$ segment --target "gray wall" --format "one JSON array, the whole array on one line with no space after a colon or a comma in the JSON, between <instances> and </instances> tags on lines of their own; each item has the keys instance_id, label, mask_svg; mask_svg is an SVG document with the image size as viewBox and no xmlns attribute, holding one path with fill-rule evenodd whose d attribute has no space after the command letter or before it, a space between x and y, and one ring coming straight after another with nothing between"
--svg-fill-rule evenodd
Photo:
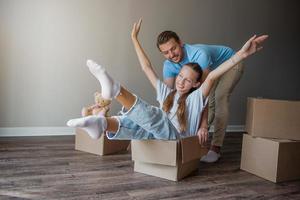
<instances>
[{"instance_id":1,"label":"gray wall","mask_svg":"<svg viewBox=\"0 0 300 200\"><path fill-rule=\"evenodd\" d=\"M300 83L298 76L300 71L297 61L299 50L299 35L297 29L299 22L298 6L297 1L271 0L228 0L224 1L218 0L98 0L0 0L0 127L64 126L67 119L80 116L80 107L92 103L94 91L99 90L98 82L89 73L85 66L86 59L91 58L104 65L112 75L131 90L150 102L155 104L154 91L140 69L130 38L130 34L133 22L143 17L143 25L140 36L140 40L152 61L157 71L161 74L163 58L155 47L156 36L163 30L168 29L176 31L186 43L203 43L227 45L237 49L253 34L267 33L271 36L263 51L249 59L246 63L247 67L243 78L232 95L231 104L231 116L229 124L234 125L243 125L245 116L245 105L247 96L260 96L268 98L273 98L299 100ZM112 112L116 113L120 106L114 102Z\"/></svg>"}]
</instances>

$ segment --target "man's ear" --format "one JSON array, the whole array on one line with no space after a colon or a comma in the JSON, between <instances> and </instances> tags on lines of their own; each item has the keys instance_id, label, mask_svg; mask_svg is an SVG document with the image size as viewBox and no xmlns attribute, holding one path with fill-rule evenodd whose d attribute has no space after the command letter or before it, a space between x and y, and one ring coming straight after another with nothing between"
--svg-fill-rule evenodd
<instances>
[{"instance_id":1,"label":"man's ear","mask_svg":"<svg viewBox=\"0 0 300 200\"><path fill-rule=\"evenodd\" d=\"M180 47L183 47L184 45L182 41L180 39L179 41Z\"/></svg>"},{"instance_id":2,"label":"man's ear","mask_svg":"<svg viewBox=\"0 0 300 200\"><path fill-rule=\"evenodd\" d=\"M160 45L158 45L158 49L160 53L161 52Z\"/></svg>"}]
</instances>

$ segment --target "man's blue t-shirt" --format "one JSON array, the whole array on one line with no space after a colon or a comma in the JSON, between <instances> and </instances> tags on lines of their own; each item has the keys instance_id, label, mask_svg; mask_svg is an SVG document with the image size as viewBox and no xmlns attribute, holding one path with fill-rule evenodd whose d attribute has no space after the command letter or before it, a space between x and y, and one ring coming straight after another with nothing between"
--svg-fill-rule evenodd
<instances>
[{"instance_id":1,"label":"man's blue t-shirt","mask_svg":"<svg viewBox=\"0 0 300 200\"><path fill-rule=\"evenodd\" d=\"M184 64L191 62L198 63L203 70L207 68L210 70L213 70L228 59L236 53L230 48L225 46L212 45L196 44L193 45L185 44L184 45L183 47L184 51L184 57L182 61L178 63L175 63L169 60L164 61L163 73L164 79L168 78L175 77L179 74L180 70Z\"/></svg>"}]
</instances>

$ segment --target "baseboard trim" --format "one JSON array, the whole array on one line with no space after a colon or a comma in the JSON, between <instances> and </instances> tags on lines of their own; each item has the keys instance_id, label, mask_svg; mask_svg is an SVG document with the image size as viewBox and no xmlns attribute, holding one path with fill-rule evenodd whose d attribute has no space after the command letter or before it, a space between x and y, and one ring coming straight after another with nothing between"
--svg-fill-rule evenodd
<instances>
[{"instance_id":1,"label":"baseboard trim","mask_svg":"<svg viewBox=\"0 0 300 200\"><path fill-rule=\"evenodd\" d=\"M76 134L74 128L64 127L4 127L0 128L0 137L10 137L31 136L56 136L68 135L72 135ZM245 126L243 125L228 125L226 131L229 132L245 132ZM210 127L210 132L213 132L214 127Z\"/></svg>"},{"instance_id":2,"label":"baseboard trim","mask_svg":"<svg viewBox=\"0 0 300 200\"><path fill-rule=\"evenodd\" d=\"M10 137L29 136L51 136L74 135L75 131L74 132L74 128L64 127L3 127L1 128L0 129L0 137Z\"/></svg>"},{"instance_id":3,"label":"baseboard trim","mask_svg":"<svg viewBox=\"0 0 300 200\"><path fill-rule=\"evenodd\" d=\"M245 132L245 126L243 125L228 125L226 131L227 132ZM210 132L214 132L214 127L212 126L209 131Z\"/></svg>"}]
</instances>

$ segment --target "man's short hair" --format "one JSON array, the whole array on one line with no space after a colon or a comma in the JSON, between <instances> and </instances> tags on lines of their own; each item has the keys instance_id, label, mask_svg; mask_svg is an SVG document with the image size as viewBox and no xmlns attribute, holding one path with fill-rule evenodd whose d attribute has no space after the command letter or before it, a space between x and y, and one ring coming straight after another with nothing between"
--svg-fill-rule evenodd
<instances>
[{"instance_id":1,"label":"man's short hair","mask_svg":"<svg viewBox=\"0 0 300 200\"><path fill-rule=\"evenodd\" d=\"M175 41L179 43L180 42L180 38L179 37L175 32L171 31L164 31L160 33L157 38L157 48L160 49L159 47L160 45L165 43L169 41L169 40L173 38Z\"/></svg>"}]
</instances>

